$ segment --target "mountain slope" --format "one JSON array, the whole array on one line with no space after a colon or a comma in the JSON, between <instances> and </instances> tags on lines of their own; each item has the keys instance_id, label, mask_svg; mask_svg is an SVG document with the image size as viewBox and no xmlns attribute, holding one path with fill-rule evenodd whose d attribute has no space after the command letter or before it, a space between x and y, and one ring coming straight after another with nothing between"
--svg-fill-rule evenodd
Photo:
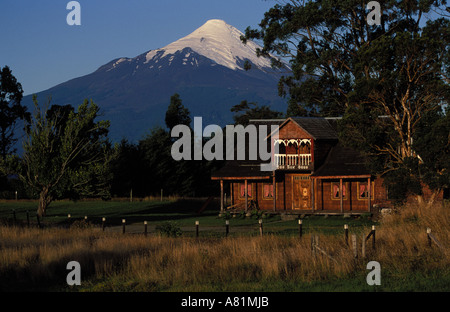
<instances>
[{"instance_id":1,"label":"mountain slope","mask_svg":"<svg viewBox=\"0 0 450 312\"><path fill-rule=\"evenodd\" d=\"M249 42L245 45L240 41L240 31L220 20L210 20L191 34L172 43L163 48L146 52L134 58L118 58L102 66L91 74L71 80L37 94L39 103L44 103L51 94L52 104L77 106L86 98L94 100L100 107L103 118L111 121L110 137L115 141L125 138L135 142L156 125L164 126L164 116L172 94L179 93L184 105L190 110L192 116L202 116L204 124L218 124L222 126L232 121L231 107L243 100L254 101L262 105L269 105L275 110L286 111L284 100L277 96L277 85L281 72L271 69L269 60L256 57L256 44ZM24 97L24 104L32 108L31 96ZM243 70L246 61L252 64L252 69L248 71Z\"/></svg>"}]
</instances>

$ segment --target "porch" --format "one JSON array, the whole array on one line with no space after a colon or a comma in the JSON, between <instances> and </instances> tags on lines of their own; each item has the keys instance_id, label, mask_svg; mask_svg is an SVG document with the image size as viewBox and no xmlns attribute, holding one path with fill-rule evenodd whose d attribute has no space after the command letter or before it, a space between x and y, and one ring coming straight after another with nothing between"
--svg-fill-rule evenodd
<instances>
[{"instance_id":1,"label":"porch","mask_svg":"<svg viewBox=\"0 0 450 312\"><path fill-rule=\"evenodd\" d=\"M312 163L312 154L274 154L274 159L275 165L277 170L287 170L298 169L309 170Z\"/></svg>"},{"instance_id":2,"label":"porch","mask_svg":"<svg viewBox=\"0 0 450 312\"><path fill-rule=\"evenodd\" d=\"M314 142L310 139L296 139L293 138L289 139L278 139L273 142L274 146L274 150L273 159L276 170L290 170L294 169L301 170L310 170L312 164L314 160L313 152L313 146Z\"/></svg>"}]
</instances>

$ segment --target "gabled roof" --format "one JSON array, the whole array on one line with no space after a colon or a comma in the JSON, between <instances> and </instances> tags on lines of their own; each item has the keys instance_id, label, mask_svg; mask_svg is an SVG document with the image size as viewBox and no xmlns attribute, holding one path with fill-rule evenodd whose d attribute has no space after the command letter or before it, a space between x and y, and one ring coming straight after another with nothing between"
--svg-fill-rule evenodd
<instances>
[{"instance_id":1,"label":"gabled roof","mask_svg":"<svg viewBox=\"0 0 450 312\"><path fill-rule=\"evenodd\" d=\"M226 161L223 167L216 171L211 174L211 179L213 180L222 179L227 180L242 179L254 179L252 180L268 179L272 176L272 172L264 171L261 170L262 161L242 161L234 160L232 161Z\"/></svg>"},{"instance_id":2,"label":"gabled roof","mask_svg":"<svg viewBox=\"0 0 450 312\"><path fill-rule=\"evenodd\" d=\"M314 177L325 177L329 178L336 177L348 177L352 176L359 177L368 177L371 175L369 170L367 169L364 157L357 151L351 148L345 146L341 143L338 143L332 147L323 165L314 172L311 176Z\"/></svg>"},{"instance_id":3,"label":"gabled roof","mask_svg":"<svg viewBox=\"0 0 450 312\"><path fill-rule=\"evenodd\" d=\"M328 120L324 118L316 117L295 117L291 118L295 123L311 135L315 139L338 139L338 136L336 132L330 124Z\"/></svg>"},{"instance_id":4,"label":"gabled roof","mask_svg":"<svg viewBox=\"0 0 450 312\"><path fill-rule=\"evenodd\" d=\"M337 140L338 136L335 130L327 119L320 117L289 117L281 122L277 130L271 133L268 137L272 135L277 131L284 127L287 123L291 121L308 133L313 139L318 140ZM269 122L269 120L266 121Z\"/></svg>"}]
</instances>

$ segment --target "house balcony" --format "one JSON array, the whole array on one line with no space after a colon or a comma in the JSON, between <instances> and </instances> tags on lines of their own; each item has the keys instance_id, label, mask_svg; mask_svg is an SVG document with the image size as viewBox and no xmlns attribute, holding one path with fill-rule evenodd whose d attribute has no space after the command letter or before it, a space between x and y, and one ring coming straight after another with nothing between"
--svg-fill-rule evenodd
<instances>
[{"instance_id":1,"label":"house balcony","mask_svg":"<svg viewBox=\"0 0 450 312\"><path fill-rule=\"evenodd\" d=\"M311 154L274 154L274 158L276 169L284 170L301 169L305 170L309 170L312 163L312 159Z\"/></svg>"}]
</instances>

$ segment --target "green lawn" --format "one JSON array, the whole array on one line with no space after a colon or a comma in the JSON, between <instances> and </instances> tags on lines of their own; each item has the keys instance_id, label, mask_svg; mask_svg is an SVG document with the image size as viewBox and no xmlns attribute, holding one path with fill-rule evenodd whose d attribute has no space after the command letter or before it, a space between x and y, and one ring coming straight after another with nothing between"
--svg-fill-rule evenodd
<instances>
[{"instance_id":1,"label":"green lawn","mask_svg":"<svg viewBox=\"0 0 450 312\"><path fill-rule=\"evenodd\" d=\"M184 235L195 235L195 222L199 220L202 236L222 236L225 231L225 218L229 219L230 229L230 235L242 234L259 235L259 215L255 214L251 217L245 217L242 213L233 217L230 215L219 217L219 204L212 202L202 214L197 213L204 203L205 199L179 199L181 200L151 201L136 201L132 202L126 201L56 201L51 204L48 210L47 215L40 223L47 225L62 225L79 220L83 220L86 215L91 224L100 225L102 218L106 218L106 226L121 226L122 219L126 219L127 225L136 224L142 224L147 221L150 229L169 221L184 229ZM316 233L333 235L343 233L344 224L348 224L353 231L375 224L368 216L345 218L341 216L306 216L303 220L303 233ZM30 222L36 224L36 214L37 202L27 201L1 201L0 206L0 219L6 219L12 222L14 214L18 222L26 222L28 210ZM264 234L291 235L298 235L298 220L282 220L280 215L269 213L262 215ZM68 214L72 216L68 221Z\"/></svg>"}]
</instances>

